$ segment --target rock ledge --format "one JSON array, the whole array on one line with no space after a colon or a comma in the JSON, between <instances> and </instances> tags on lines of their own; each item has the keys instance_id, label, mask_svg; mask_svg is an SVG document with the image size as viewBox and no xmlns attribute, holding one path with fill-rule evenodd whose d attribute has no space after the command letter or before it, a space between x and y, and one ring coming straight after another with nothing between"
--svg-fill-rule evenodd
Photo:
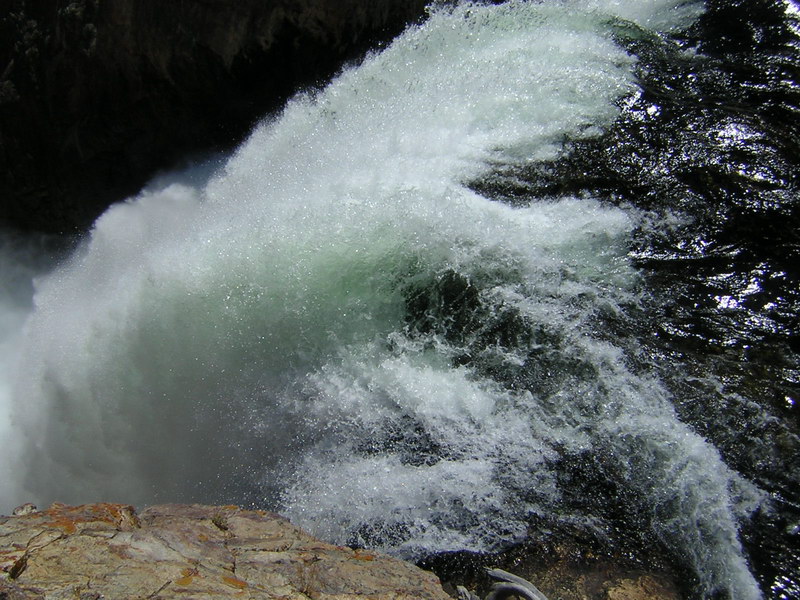
<instances>
[{"instance_id":1,"label":"rock ledge","mask_svg":"<svg viewBox=\"0 0 800 600\"><path fill-rule=\"evenodd\" d=\"M58 504L39 512L20 510L16 516L0 518L0 598L11 600L23 598L55 600L68 599L95 600L99 599L234 598L297 600L445 600L449 598L433 575L403 561L380 554L325 544L274 513L244 510L236 506L170 505L153 506L137 514L132 506L116 504L92 504L75 507Z\"/></svg>"}]
</instances>

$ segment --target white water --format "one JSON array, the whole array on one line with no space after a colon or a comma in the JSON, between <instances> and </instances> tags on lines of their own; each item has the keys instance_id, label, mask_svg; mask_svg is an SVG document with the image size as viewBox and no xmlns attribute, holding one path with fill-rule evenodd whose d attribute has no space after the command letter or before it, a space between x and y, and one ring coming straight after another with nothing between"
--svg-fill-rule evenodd
<instances>
[{"instance_id":1,"label":"white water","mask_svg":"<svg viewBox=\"0 0 800 600\"><path fill-rule=\"evenodd\" d=\"M114 500L141 504L162 501L251 502L279 509L292 520L333 541L382 545L404 556L455 549L491 550L524 537L529 519L537 515L599 529L590 510L564 511L562 457L579 457L618 477L632 513L652 515L652 533L696 570L700 593L726 589L736 598L759 597L737 541L737 527L759 496L723 464L716 450L678 421L662 385L634 364L635 340L612 343L597 329L604 315L624 316L638 305L637 275L627 261L627 242L638 215L577 198L514 208L481 197L464 186L495 166L557 156L566 136L593 135L617 116L616 100L635 89L630 58L612 42L610 17L629 19L644 27L665 29L689 23L699 7L675 1L599 0L593 2L523 2L433 10L429 20L318 93L295 98L280 115L259 127L248 141L208 183L162 185L106 212L81 250L61 270L39 282L23 342L6 336L23 358L4 374L4 401L16 424L3 433L25 460L7 463L3 503ZM472 298L476 323L455 336L460 317L441 301L453 280L460 299ZM497 333L505 319L517 320L510 338ZM418 315L409 307L416 296L424 298Z\"/></svg>"},{"instance_id":2,"label":"white water","mask_svg":"<svg viewBox=\"0 0 800 600\"><path fill-rule=\"evenodd\" d=\"M0 443L3 449L0 465L0 515L19 503L18 477L24 463L21 459L22 450L18 430L14 427L12 392L14 377L20 365L19 351L22 344L22 332L24 323L32 309L33 277L51 268L54 259L47 250L45 240L35 237L28 238L0 230Z\"/></svg>"}]
</instances>

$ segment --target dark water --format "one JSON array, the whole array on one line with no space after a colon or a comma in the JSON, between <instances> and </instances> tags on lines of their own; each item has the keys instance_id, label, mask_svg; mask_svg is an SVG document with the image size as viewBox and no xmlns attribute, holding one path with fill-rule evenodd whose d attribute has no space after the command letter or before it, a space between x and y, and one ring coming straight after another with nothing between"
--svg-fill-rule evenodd
<instances>
[{"instance_id":1,"label":"dark water","mask_svg":"<svg viewBox=\"0 0 800 600\"><path fill-rule=\"evenodd\" d=\"M706 14L687 32L675 37L621 37L621 42L640 59L637 69L643 92L625 100L622 118L600 139L573 142L569 156L525 169L500 170L474 186L502 201L523 204L534 198L572 194L597 196L617 205L631 205L648 212L658 227L638 232L633 253L653 298L650 315L641 324L650 354L665 367L660 374L673 391L681 418L720 450L726 462L769 492L770 501L745 528L745 547L766 598L800 598L800 281L800 117L800 55L798 51L798 12L787 2L749 1L708 1ZM611 335L626 335L623 323Z\"/></svg>"}]
</instances>

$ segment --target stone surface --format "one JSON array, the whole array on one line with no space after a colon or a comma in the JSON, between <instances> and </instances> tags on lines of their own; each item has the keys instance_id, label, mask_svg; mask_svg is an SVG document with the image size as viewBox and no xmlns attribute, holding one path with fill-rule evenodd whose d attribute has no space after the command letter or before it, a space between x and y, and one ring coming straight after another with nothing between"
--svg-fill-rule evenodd
<instances>
[{"instance_id":1,"label":"stone surface","mask_svg":"<svg viewBox=\"0 0 800 600\"><path fill-rule=\"evenodd\" d=\"M234 146L268 110L277 108L299 86L319 84L346 62L379 42L394 37L409 22L422 16L425 0L0 0L0 224L58 233L85 229L108 204L136 192L156 170L169 168L185 155Z\"/></svg>"},{"instance_id":2,"label":"stone surface","mask_svg":"<svg viewBox=\"0 0 800 600\"><path fill-rule=\"evenodd\" d=\"M446 590L454 596L456 587L462 585L481 598L489 593L492 580L485 574L487 568L501 568L529 581L550 600L681 600L689 590L680 590L678 574L663 565L653 564L646 565L635 559L593 550L594 544L583 536L572 538L566 536L555 543L521 545L495 555L485 555L458 553L436 557L423 565L439 575Z\"/></svg>"},{"instance_id":3,"label":"stone surface","mask_svg":"<svg viewBox=\"0 0 800 600\"><path fill-rule=\"evenodd\" d=\"M299 600L448 600L436 577L403 561L372 552L354 550L322 543L277 515L261 511L247 511L234 506L169 505L153 506L138 514L132 507L118 504L94 504L75 507L57 504L43 511L0 518L0 598L15 600L19 598L56 600L69 599L91 600L104 599L229 598Z\"/></svg>"}]
</instances>

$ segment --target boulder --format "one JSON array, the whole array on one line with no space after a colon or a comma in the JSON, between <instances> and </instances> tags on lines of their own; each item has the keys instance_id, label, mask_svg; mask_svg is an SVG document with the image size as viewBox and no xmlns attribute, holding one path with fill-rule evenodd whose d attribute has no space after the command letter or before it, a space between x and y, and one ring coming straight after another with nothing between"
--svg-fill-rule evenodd
<instances>
[{"instance_id":1,"label":"boulder","mask_svg":"<svg viewBox=\"0 0 800 600\"><path fill-rule=\"evenodd\" d=\"M448 600L436 576L403 561L374 552L355 550L323 543L274 513L241 509L235 506L171 505L152 506L137 514L133 507L116 504L92 504L75 507L58 504L38 513L28 510L12 517L0 517L0 598L108 600L114 599L225 598L309 600Z\"/></svg>"}]
</instances>

